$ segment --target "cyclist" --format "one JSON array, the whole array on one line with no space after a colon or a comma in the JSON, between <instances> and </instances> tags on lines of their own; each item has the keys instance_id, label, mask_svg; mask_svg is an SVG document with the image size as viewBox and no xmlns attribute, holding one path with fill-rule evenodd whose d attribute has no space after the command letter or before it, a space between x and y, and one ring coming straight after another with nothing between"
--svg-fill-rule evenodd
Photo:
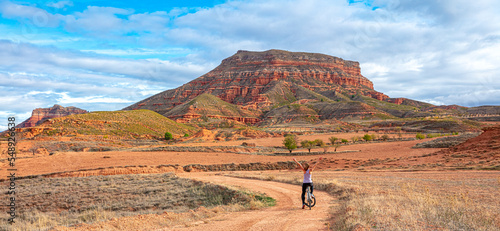
<instances>
[{"instance_id":1,"label":"cyclist","mask_svg":"<svg viewBox=\"0 0 500 231\"><path fill-rule=\"evenodd\" d=\"M317 165L322 159L320 156L319 161L318 161L310 168L308 163L304 163L304 165L302 165L294 158L293 157L293 161L297 163L299 167L303 170L304 174L303 182L302 187L302 192L301 197L303 205L302 204L302 209L306 208L305 207L305 195L307 187L310 186L311 188L311 194L313 194L313 188L312 175L311 177L312 172Z\"/></svg>"}]
</instances>

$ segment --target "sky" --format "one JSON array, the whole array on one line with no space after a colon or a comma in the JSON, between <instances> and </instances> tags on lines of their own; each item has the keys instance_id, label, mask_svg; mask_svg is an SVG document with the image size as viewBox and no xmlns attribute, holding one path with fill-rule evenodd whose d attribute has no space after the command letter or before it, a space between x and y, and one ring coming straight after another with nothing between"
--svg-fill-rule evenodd
<instances>
[{"instance_id":1,"label":"sky","mask_svg":"<svg viewBox=\"0 0 500 231\"><path fill-rule=\"evenodd\" d=\"M269 49L321 53L360 62L362 74L373 82L375 89L392 97L403 97L441 105L455 104L465 106L500 105L500 1L492 0L419 1L407 0L254 0L243 1L223 0L155 1L149 0L137 1L53 0L23 1L0 0L0 113L0 130L5 130L8 116L15 116L18 123L30 117L32 109L49 107L55 105L74 106L91 111L105 111L118 110L160 92L177 87L204 74L219 65L221 61L240 50L263 51Z\"/></svg>"}]
</instances>

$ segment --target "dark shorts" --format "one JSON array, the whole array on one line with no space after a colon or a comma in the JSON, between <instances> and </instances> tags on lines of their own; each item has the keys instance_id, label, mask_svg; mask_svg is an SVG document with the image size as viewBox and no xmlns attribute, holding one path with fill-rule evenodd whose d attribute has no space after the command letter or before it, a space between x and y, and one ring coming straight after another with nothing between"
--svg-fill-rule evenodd
<instances>
[{"instance_id":1,"label":"dark shorts","mask_svg":"<svg viewBox=\"0 0 500 231\"><path fill-rule=\"evenodd\" d=\"M313 192L313 183L303 183L302 186L302 193L301 195L302 203L305 204L305 196L306 190L308 186L311 186L311 195Z\"/></svg>"}]
</instances>

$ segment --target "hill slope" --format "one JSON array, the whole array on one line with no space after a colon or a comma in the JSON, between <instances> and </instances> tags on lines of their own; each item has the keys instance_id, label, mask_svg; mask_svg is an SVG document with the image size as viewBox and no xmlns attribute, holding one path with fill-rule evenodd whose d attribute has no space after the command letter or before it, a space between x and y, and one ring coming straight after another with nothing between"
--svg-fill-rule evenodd
<instances>
[{"instance_id":1,"label":"hill slope","mask_svg":"<svg viewBox=\"0 0 500 231\"><path fill-rule=\"evenodd\" d=\"M188 122L193 119L197 119L202 117L207 118L207 117L216 118L229 119L236 120L243 123L258 123L260 114L258 111L253 111L245 109L240 106L228 103L210 94L204 93L185 103L176 107L164 114L168 118L181 122Z\"/></svg>"},{"instance_id":2,"label":"hill slope","mask_svg":"<svg viewBox=\"0 0 500 231\"><path fill-rule=\"evenodd\" d=\"M116 137L120 139L127 138L162 138L167 131L177 136L194 133L196 129L186 125L175 122L155 112L148 110L135 110L133 111L111 111L93 112L85 114L71 115L58 118L50 119L35 127L21 129L22 136L28 138L36 136L75 136L79 137L90 136L107 137L111 138Z\"/></svg>"}]
</instances>

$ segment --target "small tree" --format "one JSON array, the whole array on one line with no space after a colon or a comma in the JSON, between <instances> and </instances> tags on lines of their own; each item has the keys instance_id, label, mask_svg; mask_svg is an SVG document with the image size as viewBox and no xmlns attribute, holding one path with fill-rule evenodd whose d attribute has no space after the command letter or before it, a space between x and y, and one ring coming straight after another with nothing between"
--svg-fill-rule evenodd
<instances>
[{"instance_id":1,"label":"small tree","mask_svg":"<svg viewBox=\"0 0 500 231\"><path fill-rule=\"evenodd\" d=\"M313 145L316 146L317 146L321 147L325 145L324 141L320 139L317 139L313 141Z\"/></svg>"},{"instance_id":2,"label":"small tree","mask_svg":"<svg viewBox=\"0 0 500 231\"><path fill-rule=\"evenodd\" d=\"M314 141L303 140L301 143L302 148L304 148L308 149L309 153L314 144Z\"/></svg>"},{"instance_id":3,"label":"small tree","mask_svg":"<svg viewBox=\"0 0 500 231\"><path fill-rule=\"evenodd\" d=\"M337 137L333 137L333 136L329 138L330 143L333 145L335 144L338 139Z\"/></svg>"},{"instance_id":4,"label":"small tree","mask_svg":"<svg viewBox=\"0 0 500 231\"><path fill-rule=\"evenodd\" d=\"M33 155L35 155L36 151L41 147L38 145L33 145L33 146L28 149L32 152Z\"/></svg>"},{"instance_id":5,"label":"small tree","mask_svg":"<svg viewBox=\"0 0 500 231\"><path fill-rule=\"evenodd\" d=\"M378 140L378 135L376 134L372 134L371 136L372 140Z\"/></svg>"},{"instance_id":6,"label":"small tree","mask_svg":"<svg viewBox=\"0 0 500 231\"><path fill-rule=\"evenodd\" d=\"M384 141L387 141L389 139L389 135L385 134L380 138Z\"/></svg>"},{"instance_id":7,"label":"small tree","mask_svg":"<svg viewBox=\"0 0 500 231\"><path fill-rule=\"evenodd\" d=\"M342 141L341 139L342 143L346 143L350 142L346 139L342 139Z\"/></svg>"},{"instance_id":8,"label":"small tree","mask_svg":"<svg viewBox=\"0 0 500 231\"><path fill-rule=\"evenodd\" d=\"M165 134L165 139L168 141L172 139L173 137L173 135L171 133L167 132Z\"/></svg>"},{"instance_id":9,"label":"small tree","mask_svg":"<svg viewBox=\"0 0 500 231\"><path fill-rule=\"evenodd\" d=\"M319 147L323 148L325 154L328 150L329 148L329 146L328 146L324 143Z\"/></svg>"},{"instance_id":10,"label":"small tree","mask_svg":"<svg viewBox=\"0 0 500 231\"><path fill-rule=\"evenodd\" d=\"M342 146L340 145L342 144L338 143L332 146L336 147L335 148L334 152L335 151L336 152L338 147Z\"/></svg>"},{"instance_id":11,"label":"small tree","mask_svg":"<svg viewBox=\"0 0 500 231\"><path fill-rule=\"evenodd\" d=\"M323 148L325 154L327 152L328 148L325 144L323 140L319 139L317 139L313 141L315 146L319 146L319 147Z\"/></svg>"},{"instance_id":12,"label":"small tree","mask_svg":"<svg viewBox=\"0 0 500 231\"><path fill-rule=\"evenodd\" d=\"M297 148L297 145L298 141L296 136L294 135L286 135L284 140L283 142L284 146L288 149L291 154L292 150Z\"/></svg>"}]
</instances>

